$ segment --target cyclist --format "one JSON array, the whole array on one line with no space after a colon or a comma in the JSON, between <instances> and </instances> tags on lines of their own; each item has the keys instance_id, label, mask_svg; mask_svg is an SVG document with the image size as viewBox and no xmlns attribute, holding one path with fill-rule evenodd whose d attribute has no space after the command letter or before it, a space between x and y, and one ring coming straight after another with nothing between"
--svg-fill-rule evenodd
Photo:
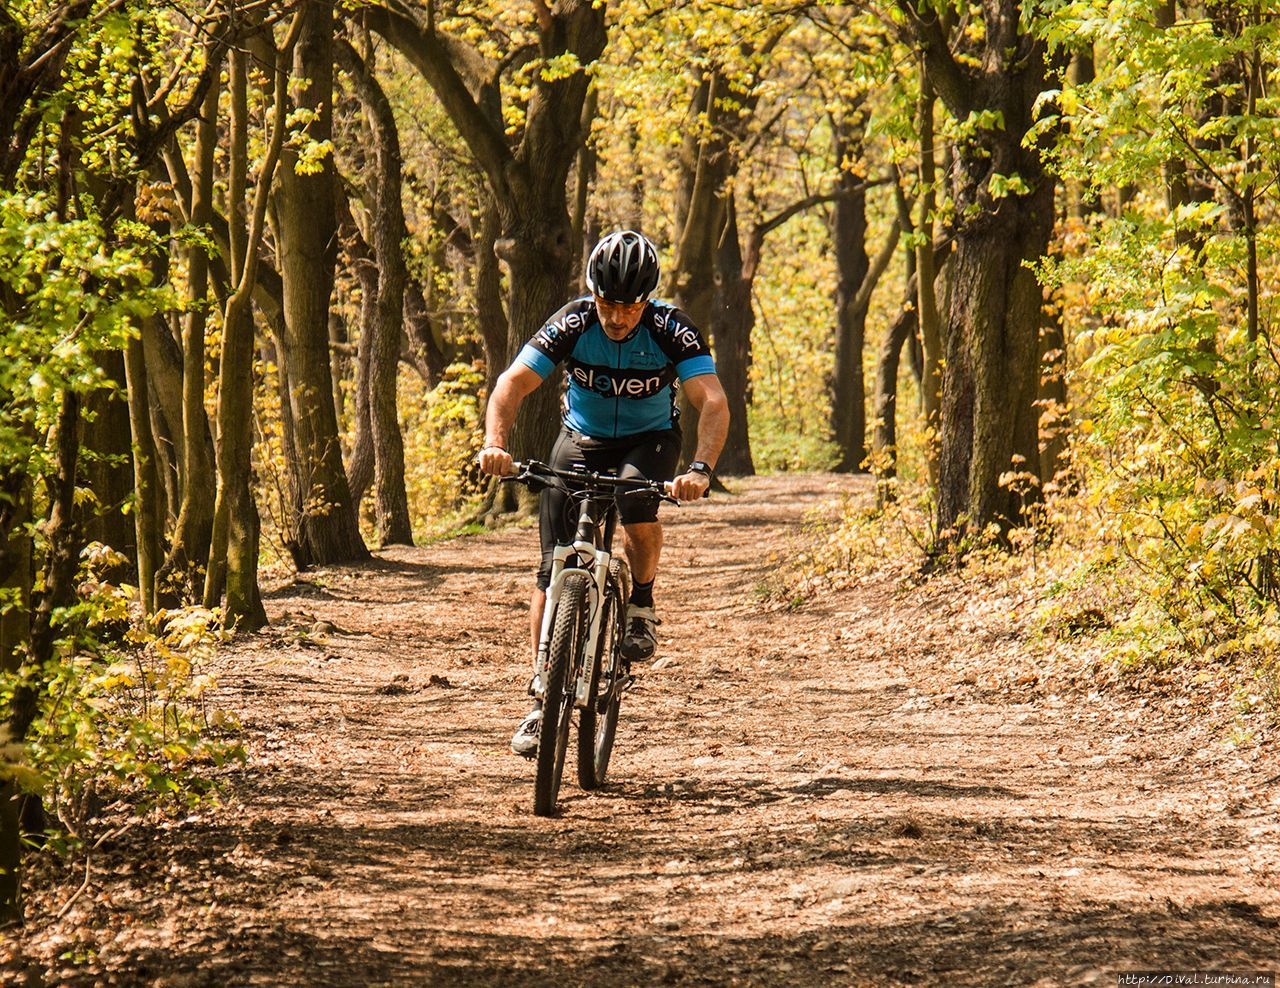
<instances>
[{"instance_id":1,"label":"cyclist","mask_svg":"<svg viewBox=\"0 0 1280 988\"><path fill-rule=\"evenodd\" d=\"M604 237L591 252L586 267L587 294L573 300L550 317L497 380L487 408L485 440L478 462L485 473L503 477L513 469L506 442L520 403L564 362L567 384L562 405L562 429L548 459L551 466L564 470L577 462L596 472L615 468L618 474L672 482L672 495L684 501L701 497L710 486L714 464L725 440L730 413L706 342L681 309L650 298L659 281L659 260L652 242L637 232L622 229ZM619 496L617 503L633 580L621 653L631 662L652 657L656 646L653 588L663 539L656 498ZM542 558L531 603L530 624L536 674L537 648L555 544L573 536L564 493L548 489L541 495L540 524ZM696 454L684 473L674 476L682 447L675 393L680 386L699 413ZM542 706L536 702L511 739L512 751L528 756L536 753Z\"/></svg>"}]
</instances>

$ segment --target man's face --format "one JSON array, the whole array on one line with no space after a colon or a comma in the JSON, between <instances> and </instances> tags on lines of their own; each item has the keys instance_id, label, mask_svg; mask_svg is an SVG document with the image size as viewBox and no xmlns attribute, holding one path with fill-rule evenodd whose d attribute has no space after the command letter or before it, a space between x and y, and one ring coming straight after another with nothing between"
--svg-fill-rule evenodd
<instances>
[{"instance_id":1,"label":"man's face","mask_svg":"<svg viewBox=\"0 0 1280 988\"><path fill-rule=\"evenodd\" d=\"M607 336L615 340L623 339L634 330L642 316L647 303L643 301L634 303L616 303L597 296L595 300L601 324Z\"/></svg>"}]
</instances>

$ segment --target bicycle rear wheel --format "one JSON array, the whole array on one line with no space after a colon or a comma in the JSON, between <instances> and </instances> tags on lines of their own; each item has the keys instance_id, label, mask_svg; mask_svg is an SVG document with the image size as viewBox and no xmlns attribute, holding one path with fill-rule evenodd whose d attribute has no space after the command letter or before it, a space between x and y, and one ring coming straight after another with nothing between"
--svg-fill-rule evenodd
<instances>
[{"instance_id":1,"label":"bicycle rear wheel","mask_svg":"<svg viewBox=\"0 0 1280 988\"><path fill-rule=\"evenodd\" d=\"M620 649L625 632L626 607L630 592L630 574L625 562L616 559L611 562L601 623L601 632L590 689L589 701L579 716L578 780L584 790L598 789L605 781L615 736L626 670Z\"/></svg>"},{"instance_id":2,"label":"bicycle rear wheel","mask_svg":"<svg viewBox=\"0 0 1280 988\"><path fill-rule=\"evenodd\" d=\"M546 686L537 757L534 809L536 816L553 816L560 786L574 703L575 672L588 632L590 602L589 593L590 580L588 573L574 571L565 576L552 624L552 636L547 660Z\"/></svg>"}]
</instances>

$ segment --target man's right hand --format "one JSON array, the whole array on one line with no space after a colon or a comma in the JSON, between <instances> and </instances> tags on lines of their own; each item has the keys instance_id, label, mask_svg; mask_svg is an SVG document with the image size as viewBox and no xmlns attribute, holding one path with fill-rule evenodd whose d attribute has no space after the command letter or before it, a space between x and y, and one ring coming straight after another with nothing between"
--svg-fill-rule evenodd
<instances>
[{"instance_id":1,"label":"man's right hand","mask_svg":"<svg viewBox=\"0 0 1280 988\"><path fill-rule=\"evenodd\" d=\"M513 471L513 457L501 446L490 445L485 447L479 452L478 463L483 473L493 476L501 477L510 475Z\"/></svg>"}]
</instances>

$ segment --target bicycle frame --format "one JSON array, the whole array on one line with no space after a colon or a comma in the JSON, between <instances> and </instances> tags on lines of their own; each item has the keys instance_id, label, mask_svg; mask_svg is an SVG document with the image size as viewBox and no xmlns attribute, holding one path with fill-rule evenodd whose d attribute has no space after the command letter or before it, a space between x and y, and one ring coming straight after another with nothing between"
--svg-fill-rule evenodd
<instances>
[{"instance_id":1,"label":"bicycle frame","mask_svg":"<svg viewBox=\"0 0 1280 988\"><path fill-rule=\"evenodd\" d=\"M611 549L617 522L617 511L611 502L605 507L603 518L596 518L592 507L599 498L588 496L583 499L573 543L558 545L554 550L551 574L540 632L533 693L540 700L545 700L545 688L543 680L550 644L552 623L567 574L576 571L586 571L591 575L590 624L584 647L586 656L594 656L599 648L605 591L612 554ZM575 692L575 707L582 709L589 702L590 683L593 663L580 663L576 671ZM569 566L569 559L575 557L585 564Z\"/></svg>"}]
</instances>

